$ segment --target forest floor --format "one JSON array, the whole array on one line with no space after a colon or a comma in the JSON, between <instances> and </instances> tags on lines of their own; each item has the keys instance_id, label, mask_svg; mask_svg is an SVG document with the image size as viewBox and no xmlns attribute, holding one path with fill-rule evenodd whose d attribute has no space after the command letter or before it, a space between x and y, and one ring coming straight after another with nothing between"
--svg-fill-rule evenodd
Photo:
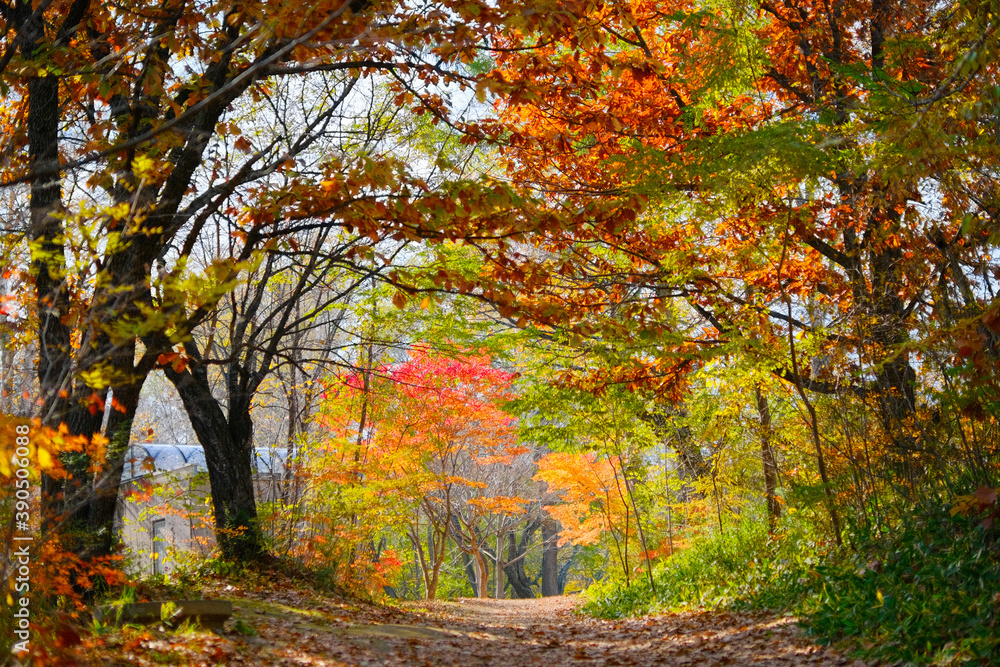
<instances>
[{"instance_id":1,"label":"forest floor","mask_svg":"<svg viewBox=\"0 0 1000 667\"><path fill-rule=\"evenodd\" d=\"M402 603L399 607L381 607L318 594L298 586L235 587L221 584L211 597L233 600L234 615L221 635L200 631L181 631L152 627L107 631L64 644L61 660L50 652L47 664L140 665L319 665L510 666L615 665L619 666L676 665L847 665L861 667L867 663L847 659L834 650L814 645L790 618L760 613L688 612L613 621L592 619L573 612L579 598L561 597L526 600L459 599L448 601Z\"/></svg>"}]
</instances>

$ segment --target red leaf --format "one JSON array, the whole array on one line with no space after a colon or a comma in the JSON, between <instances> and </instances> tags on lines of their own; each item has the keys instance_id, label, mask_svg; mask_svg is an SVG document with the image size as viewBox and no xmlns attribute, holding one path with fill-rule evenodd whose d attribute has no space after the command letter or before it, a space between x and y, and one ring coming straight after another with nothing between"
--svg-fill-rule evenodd
<instances>
[{"instance_id":1,"label":"red leaf","mask_svg":"<svg viewBox=\"0 0 1000 667\"><path fill-rule=\"evenodd\" d=\"M81 643L81 639L78 633L72 628L68 626L61 626L56 632L56 646L60 648L68 648L79 645Z\"/></svg>"}]
</instances>

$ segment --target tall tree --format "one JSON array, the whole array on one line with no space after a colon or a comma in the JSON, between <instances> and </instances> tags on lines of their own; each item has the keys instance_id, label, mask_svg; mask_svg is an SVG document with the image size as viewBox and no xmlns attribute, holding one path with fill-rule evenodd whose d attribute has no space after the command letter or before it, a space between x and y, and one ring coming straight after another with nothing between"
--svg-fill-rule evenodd
<instances>
[{"instance_id":1,"label":"tall tree","mask_svg":"<svg viewBox=\"0 0 1000 667\"><path fill-rule=\"evenodd\" d=\"M620 377L632 383L640 376L669 387L707 356L732 353L746 355L807 392L850 392L873 406L891 445L886 453L898 478L911 484L933 461L913 439L913 423L920 395L913 351L946 340L958 314L991 322L996 306L990 275L993 241L984 230L996 216L995 126L987 123L996 115L997 32L980 3L828 3L798 1L760 4L643 2L588 7L564 38L542 43L529 34L512 34L492 75L513 87L498 120L477 126L502 145L512 179L533 185L562 210L589 212L589 221L536 240L537 250L489 267L498 280L527 286L514 307L544 323L561 324L583 339L601 336L635 352ZM675 317L677 300L702 321L686 328ZM800 336L797 365L788 342Z\"/></svg>"},{"instance_id":2,"label":"tall tree","mask_svg":"<svg viewBox=\"0 0 1000 667\"><path fill-rule=\"evenodd\" d=\"M391 157L341 153L319 162L304 158L333 127L338 108L361 78L380 76L398 105L415 108L441 122L450 122L445 86L476 87L476 78L466 66L486 44L482 40L514 13L485 3L447 2L433 12L417 6L335 1L304 5L270 2L97 3L90 0L57 0L40 4L13 0L0 3L4 29L0 79L9 104L4 108L2 184L30 183L31 214L23 234L29 245L37 311L39 413L48 428L64 425L86 439L103 431L111 442L106 466L97 474L86 456L65 459L71 481L47 478L42 492L49 512L82 527L79 551L108 552L114 544L111 523L128 435L145 376L179 350L268 243L293 232L334 224L361 235L434 240L505 236L531 222L516 211L517 196L495 183L459 182L433 193L417 167ZM300 81L314 73L343 75L313 93L316 113L280 136L259 134L241 111L253 104L264 105L282 80ZM197 243L223 218L237 221L232 254L202 267L189 259ZM115 405L103 426L101 404Z\"/></svg>"}]
</instances>

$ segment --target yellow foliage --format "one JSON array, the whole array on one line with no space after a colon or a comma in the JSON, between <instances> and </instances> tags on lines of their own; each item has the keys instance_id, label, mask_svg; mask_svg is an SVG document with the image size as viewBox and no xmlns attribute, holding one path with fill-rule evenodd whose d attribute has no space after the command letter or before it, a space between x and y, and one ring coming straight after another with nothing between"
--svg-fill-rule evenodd
<instances>
[{"instance_id":1,"label":"yellow foliage","mask_svg":"<svg viewBox=\"0 0 1000 667\"><path fill-rule=\"evenodd\" d=\"M14 467L27 468L31 477L36 478L40 471L57 478L66 476L57 456L63 452L86 452L94 462L94 466L98 467L103 463L108 440L98 433L91 440L83 436L71 435L66 424L61 424L57 430L41 426L38 418L33 421L23 418L0 414L0 477L10 478L17 473Z\"/></svg>"}]
</instances>

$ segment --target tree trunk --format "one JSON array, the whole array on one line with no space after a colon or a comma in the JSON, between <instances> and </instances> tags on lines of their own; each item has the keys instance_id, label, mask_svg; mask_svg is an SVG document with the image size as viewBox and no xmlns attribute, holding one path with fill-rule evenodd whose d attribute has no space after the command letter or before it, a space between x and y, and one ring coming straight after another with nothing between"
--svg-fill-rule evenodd
<instances>
[{"instance_id":1,"label":"tree trunk","mask_svg":"<svg viewBox=\"0 0 1000 667\"><path fill-rule=\"evenodd\" d=\"M477 549L472 554L476 572L477 586L477 597L483 599L488 598L488 570L486 561L481 550Z\"/></svg>"},{"instance_id":2,"label":"tree trunk","mask_svg":"<svg viewBox=\"0 0 1000 667\"><path fill-rule=\"evenodd\" d=\"M543 552L542 557L542 597L555 596L560 594L558 579L558 536L559 524L553 520L546 518L542 523Z\"/></svg>"},{"instance_id":3,"label":"tree trunk","mask_svg":"<svg viewBox=\"0 0 1000 667\"><path fill-rule=\"evenodd\" d=\"M473 591L473 597L477 598L480 597L479 592L479 584L476 569L471 556L467 551L461 551L461 557L466 578Z\"/></svg>"},{"instance_id":4,"label":"tree trunk","mask_svg":"<svg viewBox=\"0 0 1000 667\"><path fill-rule=\"evenodd\" d=\"M98 478L94 480L94 497L90 504L87 520L89 531L93 541L91 548L95 555L111 555L118 547L118 537L114 529L114 520L125 459L130 442L132 426L138 405L140 392L146 378L142 375L134 384L116 387L113 396L121 410L113 408L109 416L106 432L109 440L103 469ZM135 349L134 343L130 349Z\"/></svg>"},{"instance_id":5,"label":"tree trunk","mask_svg":"<svg viewBox=\"0 0 1000 667\"><path fill-rule=\"evenodd\" d=\"M37 370L41 424L54 429L66 420L69 409L69 393L72 388L70 328L64 323L69 314L69 301L63 274L67 270L62 239L64 232L59 214L62 208L58 148L59 101L57 77L39 77L28 83L28 109L27 128L32 172L43 172L30 183L30 211L28 239L31 250L31 273L35 281L39 348ZM41 483L43 527L53 529L63 520L65 502L70 491L64 481L43 473ZM35 26L25 26L24 44L32 44L43 38L41 24Z\"/></svg>"},{"instance_id":6,"label":"tree trunk","mask_svg":"<svg viewBox=\"0 0 1000 667\"><path fill-rule=\"evenodd\" d=\"M503 538L498 530L496 538L496 544L494 564L495 578L495 599L503 599L505 586L504 577L504 570L502 544Z\"/></svg>"},{"instance_id":7,"label":"tree trunk","mask_svg":"<svg viewBox=\"0 0 1000 667\"><path fill-rule=\"evenodd\" d=\"M876 368L874 392L882 426L892 443L891 459L898 472L909 482L916 471L912 467L913 438L908 434L915 411L915 374L904 346L909 338L910 309L901 294L905 292L906 286L903 276L904 252L902 248L872 246L871 230L878 230L877 234L886 236L898 233L901 227L901 217L894 204L900 197L883 191L876 194L885 197L885 203L874 205L867 213L866 225L868 232L859 237L853 228L844 229L844 256L838 263L844 268L850 282L855 306L860 312L858 338L864 344L859 351ZM838 177L838 186L842 198L846 201L858 197L858 179Z\"/></svg>"},{"instance_id":8,"label":"tree trunk","mask_svg":"<svg viewBox=\"0 0 1000 667\"><path fill-rule=\"evenodd\" d=\"M817 459L818 470L823 484L826 503L830 516L836 542L838 546L842 546L842 534L839 517L836 507L835 499L826 467L818 426L818 419L814 408L800 382L795 385L798 393L806 407L809 417L812 437ZM791 326L789 326L788 333L790 354L793 372L796 378L800 378L794 340L794 334ZM788 307L789 319L791 319L791 302L788 300Z\"/></svg>"},{"instance_id":9,"label":"tree trunk","mask_svg":"<svg viewBox=\"0 0 1000 667\"><path fill-rule=\"evenodd\" d=\"M211 488L217 539L224 558L242 562L253 562L266 556L266 547L258 521L252 470L252 421L249 414L249 404L245 402L231 404L228 421L216 399L212 396L204 366L179 372L167 366L165 373L175 386L181 398L195 432L204 450Z\"/></svg>"},{"instance_id":10,"label":"tree trunk","mask_svg":"<svg viewBox=\"0 0 1000 667\"><path fill-rule=\"evenodd\" d=\"M654 596L656 595L656 587L652 572L652 569L648 546L642 524L641 518L635 498L633 482L631 482L626 472L625 466L619 454L618 458L622 473L622 476L628 496L628 500L632 507L636 520L636 526L642 549L651 590Z\"/></svg>"},{"instance_id":11,"label":"tree trunk","mask_svg":"<svg viewBox=\"0 0 1000 667\"><path fill-rule=\"evenodd\" d=\"M758 383L755 388L757 408L760 421L760 433L762 462L765 487L765 498L767 503L769 528L773 533L781 512L776 494L778 474L776 458L771 443L772 425L767 396L763 393Z\"/></svg>"},{"instance_id":12,"label":"tree trunk","mask_svg":"<svg viewBox=\"0 0 1000 667\"><path fill-rule=\"evenodd\" d=\"M416 524L410 524L409 531L410 540L419 559L419 563L424 581L426 599L431 600L435 599L440 576L440 570L446 551L447 532L438 531L433 521L428 521L427 534L427 553L425 554L420 537L418 520Z\"/></svg>"},{"instance_id":13,"label":"tree trunk","mask_svg":"<svg viewBox=\"0 0 1000 667\"><path fill-rule=\"evenodd\" d=\"M533 599L535 595L532 585L526 574L525 563L528 545L534 533L540 525L538 521L530 521L525 526L519 539L512 533L508 534L508 555L507 562L504 566L504 571L507 579L510 584L514 597L521 599Z\"/></svg>"},{"instance_id":14,"label":"tree trunk","mask_svg":"<svg viewBox=\"0 0 1000 667\"><path fill-rule=\"evenodd\" d=\"M558 584L558 589L561 595L564 593L569 573L576 555L580 550L579 546L574 545L571 550L569 556L565 558L564 563L559 567Z\"/></svg>"},{"instance_id":15,"label":"tree trunk","mask_svg":"<svg viewBox=\"0 0 1000 667\"><path fill-rule=\"evenodd\" d=\"M422 542L420 538L419 523L408 525L408 536L414 549L416 564L419 570L420 577L423 581L425 599L433 599L436 591L436 581L432 582L431 569L432 569L424 550ZM432 541L433 539L430 526L428 529L428 540ZM430 552L433 553L433 545L429 544Z\"/></svg>"}]
</instances>

